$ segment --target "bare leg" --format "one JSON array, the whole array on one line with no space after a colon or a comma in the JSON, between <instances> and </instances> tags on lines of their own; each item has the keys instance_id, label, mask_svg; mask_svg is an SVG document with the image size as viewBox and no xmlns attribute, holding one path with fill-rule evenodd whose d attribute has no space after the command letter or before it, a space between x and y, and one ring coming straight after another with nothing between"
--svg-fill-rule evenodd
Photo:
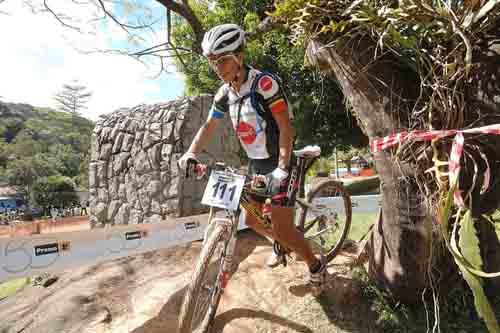
<instances>
[{"instance_id":1,"label":"bare leg","mask_svg":"<svg viewBox=\"0 0 500 333\"><path fill-rule=\"evenodd\" d=\"M284 246L297 253L306 263L310 267L316 263L318 259L315 256L310 246L305 239L302 233L297 230L293 222L293 207L281 207L273 206L272 211L273 229L266 228L259 223L252 215L247 213L246 218L246 224L258 233L264 236L274 239ZM260 204L255 206L260 209Z\"/></svg>"},{"instance_id":2,"label":"bare leg","mask_svg":"<svg viewBox=\"0 0 500 333\"><path fill-rule=\"evenodd\" d=\"M257 221L257 220L254 216L247 212L246 211L246 216L245 223L251 228L259 234L269 239L274 239L273 232L272 228L267 228ZM254 205L260 212L261 210L261 204L257 203L253 203L253 207Z\"/></svg>"}]
</instances>

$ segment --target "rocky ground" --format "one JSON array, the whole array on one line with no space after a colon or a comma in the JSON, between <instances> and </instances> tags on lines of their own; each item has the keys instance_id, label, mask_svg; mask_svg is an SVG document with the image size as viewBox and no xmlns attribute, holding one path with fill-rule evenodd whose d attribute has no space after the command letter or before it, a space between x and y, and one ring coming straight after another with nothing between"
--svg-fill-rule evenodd
<instances>
[{"instance_id":1,"label":"rocky ground","mask_svg":"<svg viewBox=\"0 0 500 333\"><path fill-rule=\"evenodd\" d=\"M201 243L197 242L191 244L147 253L61 273L46 286L38 279L13 296L0 301L0 333L24 332L114 332L118 333L129 332L175 332L182 298L193 267L200 250ZM292 262L289 266L269 270L264 264L267 257L272 251L270 243L249 230L239 233L239 240L236 257L239 263L237 271L231 280L223 297L215 322L214 332L376 332L370 311L361 299L359 286L350 276L350 265L353 261L353 255L345 253L334 260L329 267L329 287L322 297L314 298L305 286L306 270L303 262Z\"/></svg>"}]
</instances>

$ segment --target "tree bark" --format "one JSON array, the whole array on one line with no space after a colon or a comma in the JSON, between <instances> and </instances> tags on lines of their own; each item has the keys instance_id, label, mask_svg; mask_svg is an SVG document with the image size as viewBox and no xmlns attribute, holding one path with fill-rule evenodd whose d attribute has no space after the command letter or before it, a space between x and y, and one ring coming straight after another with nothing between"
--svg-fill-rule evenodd
<instances>
[{"instance_id":1,"label":"tree bark","mask_svg":"<svg viewBox=\"0 0 500 333\"><path fill-rule=\"evenodd\" d=\"M193 51L199 54L203 53L201 52L201 46L203 38L205 31L200 21L193 11L186 0L181 3L177 2L173 0L155 0L165 7L171 10L179 15L184 18L188 22L192 29L194 33L196 41L193 45Z\"/></svg>"},{"instance_id":2,"label":"tree bark","mask_svg":"<svg viewBox=\"0 0 500 333\"><path fill-rule=\"evenodd\" d=\"M407 163L397 163L393 155L387 150L374 154L375 165L381 179L382 211L381 218L376 224L370 240L370 251L369 272L372 278L389 291L398 299L406 303L417 303L421 298L421 293L427 285L427 270L430 253L430 237L432 218L425 207L425 201L415 182L415 166ZM324 71L329 72L337 78L360 123L363 130L370 139L386 136L408 126L407 120L410 112L413 107L418 93L419 81L417 76L410 73L388 56L373 61L373 42L366 38L360 38L356 42L352 40L326 48L317 40L310 41L307 52L309 61Z\"/></svg>"},{"instance_id":3,"label":"tree bark","mask_svg":"<svg viewBox=\"0 0 500 333\"><path fill-rule=\"evenodd\" d=\"M200 21L191 8L188 1L182 1L182 3L172 0L155 0L167 8L184 18L190 25L194 33L196 42L193 45L193 51L199 54L202 54L202 50L201 46L205 31ZM247 40L252 40L257 38L261 35L281 25L270 17L267 17L257 26L255 30L247 33Z\"/></svg>"}]
</instances>

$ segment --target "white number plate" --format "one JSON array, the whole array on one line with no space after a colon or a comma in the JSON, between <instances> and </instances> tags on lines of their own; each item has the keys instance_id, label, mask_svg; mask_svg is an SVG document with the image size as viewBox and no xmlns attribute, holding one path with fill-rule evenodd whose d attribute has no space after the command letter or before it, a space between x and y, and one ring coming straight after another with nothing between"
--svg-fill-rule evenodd
<instances>
[{"instance_id":1,"label":"white number plate","mask_svg":"<svg viewBox=\"0 0 500 333\"><path fill-rule=\"evenodd\" d=\"M236 210L238 207L240 198L244 185L245 177L241 175L235 175L233 174L229 176L223 172L217 171L212 171L202 199L202 204L213 206L230 210Z\"/></svg>"}]
</instances>

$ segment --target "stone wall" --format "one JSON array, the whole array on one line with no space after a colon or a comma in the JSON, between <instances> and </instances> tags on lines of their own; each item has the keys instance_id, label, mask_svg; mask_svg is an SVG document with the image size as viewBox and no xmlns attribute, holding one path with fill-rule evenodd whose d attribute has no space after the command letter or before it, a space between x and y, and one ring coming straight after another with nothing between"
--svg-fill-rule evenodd
<instances>
[{"instance_id":1,"label":"stone wall","mask_svg":"<svg viewBox=\"0 0 500 333\"><path fill-rule=\"evenodd\" d=\"M197 97L189 97L170 102L151 105L141 105L128 109L120 109L104 117L97 123L92 136L91 157L89 176L90 206L90 220L92 227L101 227L107 224L115 225L158 222L170 217L176 217L202 213L207 210L200 202L206 183L185 178L178 168L177 160L189 146L198 130L206 120L212 101L212 96L205 95ZM239 144L232 129L230 120L226 117L209 144L205 149L207 153L200 156L202 160L223 160L233 165L239 165Z\"/></svg>"}]
</instances>

